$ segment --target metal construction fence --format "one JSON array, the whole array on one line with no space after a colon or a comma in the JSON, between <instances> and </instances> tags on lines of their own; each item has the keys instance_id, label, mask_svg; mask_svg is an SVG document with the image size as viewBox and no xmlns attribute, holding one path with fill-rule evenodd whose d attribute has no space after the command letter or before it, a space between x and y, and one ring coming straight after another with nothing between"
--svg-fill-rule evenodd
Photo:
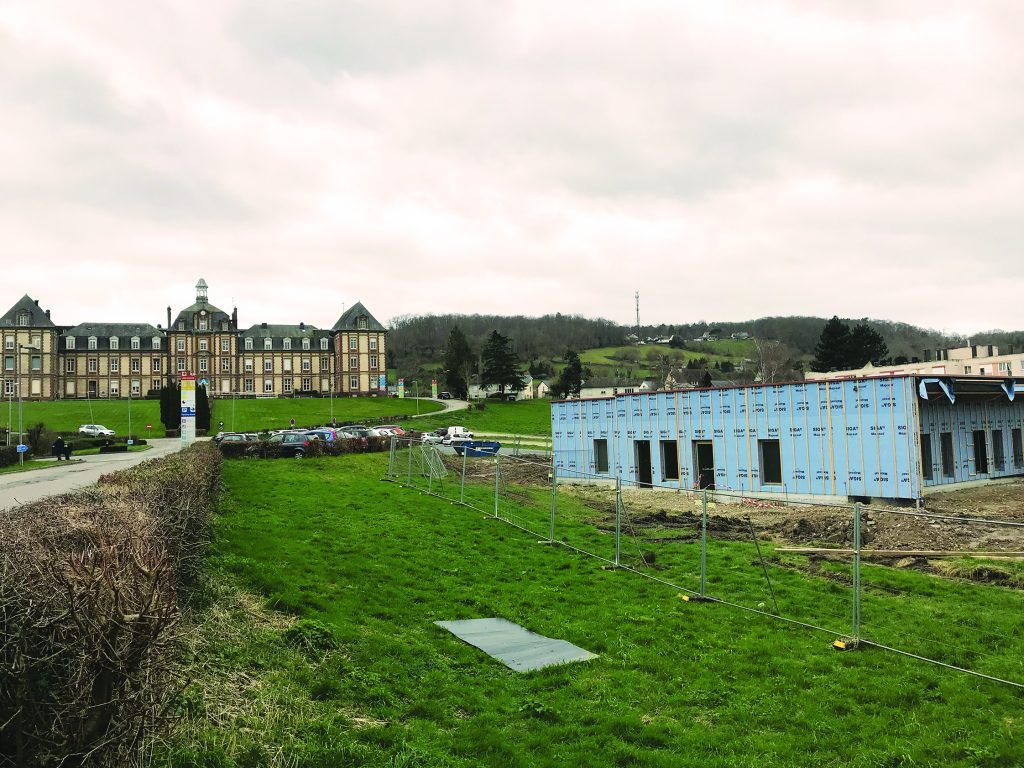
<instances>
[{"instance_id":1,"label":"metal construction fence","mask_svg":"<svg viewBox=\"0 0 1024 768\"><path fill-rule=\"evenodd\" d=\"M543 540L598 559L607 567L622 569L678 590L685 600L723 604L830 635L835 648L875 647L1024 689L1024 548L1024 522L906 508L751 498L735 492L644 486L595 475L560 482L550 457L525 455L460 456L448 448L396 437L392 440L386 479L482 512Z\"/></svg>"}]
</instances>

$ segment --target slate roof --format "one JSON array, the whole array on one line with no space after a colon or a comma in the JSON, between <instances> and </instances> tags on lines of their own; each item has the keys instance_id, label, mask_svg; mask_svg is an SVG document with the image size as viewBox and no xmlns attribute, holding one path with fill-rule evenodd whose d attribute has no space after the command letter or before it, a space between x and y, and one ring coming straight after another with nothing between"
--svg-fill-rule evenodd
<instances>
[{"instance_id":1,"label":"slate roof","mask_svg":"<svg viewBox=\"0 0 1024 768\"><path fill-rule=\"evenodd\" d=\"M212 330L217 330L217 326L224 320L230 321L231 318L229 314L209 303L204 301L197 301L196 303L180 311L172 324L172 328L176 329L179 321L184 320L186 330L193 330L195 326L193 318L195 314L202 310L206 310L211 323L209 327Z\"/></svg>"},{"instance_id":2,"label":"slate roof","mask_svg":"<svg viewBox=\"0 0 1024 768\"><path fill-rule=\"evenodd\" d=\"M240 339L250 338L257 339L271 338L271 351L284 351L284 338L290 338L295 340L290 351L307 351L311 352L320 351L319 342L312 344L310 350L301 350L301 338L309 338L314 341L323 338L330 338L332 332L309 325L257 324L239 333ZM259 352L266 349L263 341L255 342L252 350L244 350L244 341L239 344L241 351Z\"/></svg>"},{"instance_id":3,"label":"slate roof","mask_svg":"<svg viewBox=\"0 0 1024 768\"><path fill-rule=\"evenodd\" d=\"M332 327L332 331L357 330L364 330L357 327L357 321L360 316L365 316L367 321L367 326L366 330L386 332L387 329L377 321L361 302L357 302L351 307L345 311Z\"/></svg>"},{"instance_id":4,"label":"slate roof","mask_svg":"<svg viewBox=\"0 0 1024 768\"><path fill-rule=\"evenodd\" d=\"M131 351L130 342L133 337L140 337L140 351L152 351L152 338L157 337L164 339L165 331L147 323L100 323L86 322L64 330L61 335L60 349L65 349L63 338L72 337L76 339L76 351L87 350L86 344L89 337L97 337L97 350L108 350L110 346L110 337L118 337L118 351ZM160 351L166 350L165 344L162 340Z\"/></svg>"},{"instance_id":5,"label":"slate roof","mask_svg":"<svg viewBox=\"0 0 1024 768\"><path fill-rule=\"evenodd\" d=\"M9 328L17 327L17 317L20 312L25 311L30 312L29 325L19 327L41 327L52 328L56 326L46 314L45 310L40 307L37 302L26 294L0 318L0 327Z\"/></svg>"}]
</instances>

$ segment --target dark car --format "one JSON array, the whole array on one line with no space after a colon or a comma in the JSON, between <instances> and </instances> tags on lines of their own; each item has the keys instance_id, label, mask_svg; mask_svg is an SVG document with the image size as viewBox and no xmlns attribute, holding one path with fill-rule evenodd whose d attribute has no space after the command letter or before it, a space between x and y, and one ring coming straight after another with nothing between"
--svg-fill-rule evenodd
<instances>
[{"instance_id":1,"label":"dark car","mask_svg":"<svg viewBox=\"0 0 1024 768\"><path fill-rule=\"evenodd\" d=\"M311 443L311 438L304 432L282 432L271 436L261 444L252 446L253 454L258 455L261 451L267 458L304 458Z\"/></svg>"},{"instance_id":2,"label":"dark car","mask_svg":"<svg viewBox=\"0 0 1024 768\"><path fill-rule=\"evenodd\" d=\"M259 439L257 434L253 433L220 433L213 439L217 444L228 442L258 442Z\"/></svg>"},{"instance_id":3,"label":"dark car","mask_svg":"<svg viewBox=\"0 0 1024 768\"><path fill-rule=\"evenodd\" d=\"M451 393L444 391L443 391L439 393L439 399L444 400L448 400L453 399Z\"/></svg>"}]
</instances>

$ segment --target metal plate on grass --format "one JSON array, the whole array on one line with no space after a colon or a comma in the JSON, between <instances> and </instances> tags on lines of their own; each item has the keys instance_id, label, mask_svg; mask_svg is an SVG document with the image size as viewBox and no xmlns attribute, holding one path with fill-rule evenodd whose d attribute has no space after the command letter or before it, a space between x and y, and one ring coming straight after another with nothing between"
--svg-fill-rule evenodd
<instances>
[{"instance_id":1,"label":"metal plate on grass","mask_svg":"<svg viewBox=\"0 0 1024 768\"><path fill-rule=\"evenodd\" d=\"M596 655L564 640L552 639L532 632L516 624L501 618L484 618L479 619L433 622L467 643L482 650L516 672L527 672L551 666L596 658Z\"/></svg>"}]
</instances>

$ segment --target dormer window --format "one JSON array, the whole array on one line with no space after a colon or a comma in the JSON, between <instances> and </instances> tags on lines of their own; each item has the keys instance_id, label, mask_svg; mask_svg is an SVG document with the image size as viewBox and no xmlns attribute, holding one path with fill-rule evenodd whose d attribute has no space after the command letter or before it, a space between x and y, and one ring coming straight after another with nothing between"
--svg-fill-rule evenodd
<instances>
[{"instance_id":1,"label":"dormer window","mask_svg":"<svg viewBox=\"0 0 1024 768\"><path fill-rule=\"evenodd\" d=\"M158 337L152 337L152 349L157 350L161 349L161 339Z\"/></svg>"},{"instance_id":2,"label":"dormer window","mask_svg":"<svg viewBox=\"0 0 1024 768\"><path fill-rule=\"evenodd\" d=\"M87 350L97 350L97 337L89 337L87 340Z\"/></svg>"},{"instance_id":3,"label":"dormer window","mask_svg":"<svg viewBox=\"0 0 1024 768\"><path fill-rule=\"evenodd\" d=\"M223 331L227 331L228 329L228 321L226 320L222 320L221 323L221 330Z\"/></svg>"},{"instance_id":4,"label":"dormer window","mask_svg":"<svg viewBox=\"0 0 1024 768\"><path fill-rule=\"evenodd\" d=\"M140 337L132 337L130 341L131 349L134 350L140 350Z\"/></svg>"},{"instance_id":5,"label":"dormer window","mask_svg":"<svg viewBox=\"0 0 1024 768\"><path fill-rule=\"evenodd\" d=\"M30 316L29 312L23 310L17 314L17 325L22 326L29 326L30 322Z\"/></svg>"},{"instance_id":6,"label":"dormer window","mask_svg":"<svg viewBox=\"0 0 1024 768\"><path fill-rule=\"evenodd\" d=\"M66 349L71 350L75 350L75 337L71 336L67 336L65 340L65 345Z\"/></svg>"},{"instance_id":7,"label":"dormer window","mask_svg":"<svg viewBox=\"0 0 1024 768\"><path fill-rule=\"evenodd\" d=\"M303 338L302 341L302 349L305 350L309 350L310 348L310 339L308 338Z\"/></svg>"},{"instance_id":8,"label":"dormer window","mask_svg":"<svg viewBox=\"0 0 1024 768\"><path fill-rule=\"evenodd\" d=\"M365 316L360 316L357 320L357 330L366 330L368 326L367 319Z\"/></svg>"},{"instance_id":9,"label":"dormer window","mask_svg":"<svg viewBox=\"0 0 1024 768\"><path fill-rule=\"evenodd\" d=\"M253 350L253 338L245 338L244 343L244 350Z\"/></svg>"},{"instance_id":10,"label":"dormer window","mask_svg":"<svg viewBox=\"0 0 1024 768\"><path fill-rule=\"evenodd\" d=\"M264 350L272 350L272 338L264 338ZM285 349L289 348L290 344L290 340L285 339Z\"/></svg>"},{"instance_id":11,"label":"dormer window","mask_svg":"<svg viewBox=\"0 0 1024 768\"><path fill-rule=\"evenodd\" d=\"M111 350L115 350L119 349L119 340L117 336L112 336L109 340L109 345ZM95 348L94 346L90 348Z\"/></svg>"},{"instance_id":12,"label":"dormer window","mask_svg":"<svg viewBox=\"0 0 1024 768\"><path fill-rule=\"evenodd\" d=\"M208 321L207 317L206 317L201 314L198 320L198 328L200 331L204 331L208 330Z\"/></svg>"},{"instance_id":13,"label":"dormer window","mask_svg":"<svg viewBox=\"0 0 1024 768\"><path fill-rule=\"evenodd\" d=\"M182 331L186 330L185 329L185 321L183 320L179 320L177 324L177 330Z\"/></svg>"},{"instance_id":14,"label":"dormer window","mask_svg":"<svg viewBox=\"0 0 1024 768\"><path fill-rule=\"evenodd\" d=\"M325 337L320 339L320 350L328 350L329 346L329 339Z\"/></svg>"}]
</instances>

